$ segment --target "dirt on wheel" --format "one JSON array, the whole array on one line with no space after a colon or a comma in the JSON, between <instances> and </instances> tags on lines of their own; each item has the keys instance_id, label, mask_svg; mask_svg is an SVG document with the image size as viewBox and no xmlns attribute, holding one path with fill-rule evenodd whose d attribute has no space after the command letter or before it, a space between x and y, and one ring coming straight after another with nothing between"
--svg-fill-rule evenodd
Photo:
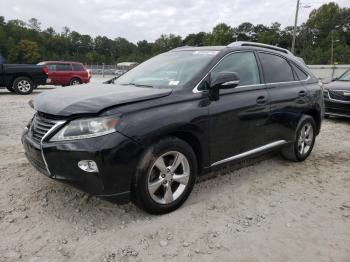
<instances>
[{"instance_id":1,"label":"dirt on wheel","mask_svg":"<svg viewBox=\"0 0 350 262\"><path fill-rule=\"evenodd\" d=\"M197 183L189 198L181 208L167 215L152 216L130 204L120 206L86 194L72 187L52 180L38 173L26 160L20 139L22 129L35 112L27 105L29 100L44 89L38 88L29 96L19 96L0 89L0 156L0 261L202 261L337 261L350 261L350 119L331 118L323 122L321 134L317 138L315 148L308 159L301 163L288 162L277 156L235 171L229 170L222 171L217 177Z\"/></svg>"}]
</instances>

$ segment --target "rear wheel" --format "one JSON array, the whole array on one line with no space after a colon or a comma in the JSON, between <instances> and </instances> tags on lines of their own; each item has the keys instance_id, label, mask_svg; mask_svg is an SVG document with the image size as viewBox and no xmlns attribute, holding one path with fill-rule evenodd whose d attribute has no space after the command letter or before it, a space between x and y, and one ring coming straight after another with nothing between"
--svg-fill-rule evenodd
<instances>
[{"instance_id":1,"label":"rear wheel","mask_svg":"<svg viewBox=\"0 0 350 262\"><path fill-rule=\"evenodd\" d=\"M283 157L289 160L297 162L300 161L304 161L310 154L314 146L316 135L316 125L314 119L310 116L306 115L300 120L296 134L296 141L291 145L287 147L282 149L281 153Z\"/></svg>"},{"instance_id":2,"label":"rear wheel","mask_svg":"<svg viewBox=\"0 0 350 262\"><path fill-rule=\"evenodd\" d=\"M80 79L76 78L74 78L70 80L70 85L77 85L81 84L81 83Z\"/></svg>"},{"instance_id":3,"label":"rear wheel","mask_svg":"<svg viewBox=\"0 0 350 262\"><path fill-rule=\"evenodd\" d=\"M165 138L150 147L143 155L136 171L135 178L135 183L133 191L136 204L147 212L155 214L162 214L170 212L176 209L182 205L188 197L191 192L194 185L197 170L196 157L191 147L183 140L176 138Z\"/></svg>"},{"instance_id":4,"label":"rear wheel","mask_svg":"<svg viewBox=\"0 0 350 262\"><path fill-rule=\"evenodd\" d=\"M15 79L13 85L13 90L18 94L22 95L26 95L31 94L34 88L34 85L31 79L27 77L19 77Z\"/></svg>"}]
</instances>

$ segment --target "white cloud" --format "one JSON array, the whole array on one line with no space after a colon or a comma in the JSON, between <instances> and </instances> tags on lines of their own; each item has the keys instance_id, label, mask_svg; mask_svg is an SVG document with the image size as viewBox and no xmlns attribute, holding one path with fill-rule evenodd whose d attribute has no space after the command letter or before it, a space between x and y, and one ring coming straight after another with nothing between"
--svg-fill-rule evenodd
<instances>
[{"instance_id":1,"label":"white cloud","mask_svg":"<svg viewBox=\"0 0 350 262\"><path fill-rule=\"evenodd\" d=\"M200 31L210 31L218 22L224 22L232 26L237 26L243 22L250 22L254 24L264 24L269 25L273 22L279 22L284 26L293 25L296 0L218 0L214 1L208 0L179 0L175 1L155 0L80 0L76 1L66 0L55 1L39 0L0 0L0 14L7 19L21 19L26 21L33 17L38 18L44 28L51 26L60 32L63 26L67 26L72 30L91 35L105 35L111 38L124 37L133 42L144 39L152 41L159 37L162 33L171 33L183 36ZM312 8L308 9L301 8L299 15L299 22L305 22ZM339 5L350 7L350 3L339 1ZM313 8L319 7L321 3L314 2Z\"/></svg>"}]
</instances>

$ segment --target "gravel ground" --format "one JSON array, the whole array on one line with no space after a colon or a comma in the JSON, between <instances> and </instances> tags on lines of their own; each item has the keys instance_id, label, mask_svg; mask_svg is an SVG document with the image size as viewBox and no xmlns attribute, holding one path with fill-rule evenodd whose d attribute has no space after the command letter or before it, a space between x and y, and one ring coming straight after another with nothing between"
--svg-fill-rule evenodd
<instances>
[{"instance_id":1,"label":"gravel ground","mask_svg":"<svg viewBox=\"0 0 350 262\"><path fill-rule=\"evenodd\" d=\"M20 139L22 129L33 113L26 102L44 89L40 88L29 96L17 96L0 89L0 106L1 110L0 125L0 261L221 261L350 261L350 121L345 119L332 119L324 121L321 134L318 138L313 152L307 161L300 163L288 162L277 156L235 171L227 170L215 178L197 183L189 199L180 209L170 214L159 216L148 215L131 204L120 206L88 195L69 186L53 181L38 173L25 159Z\"/></svg>"}]
</instances>

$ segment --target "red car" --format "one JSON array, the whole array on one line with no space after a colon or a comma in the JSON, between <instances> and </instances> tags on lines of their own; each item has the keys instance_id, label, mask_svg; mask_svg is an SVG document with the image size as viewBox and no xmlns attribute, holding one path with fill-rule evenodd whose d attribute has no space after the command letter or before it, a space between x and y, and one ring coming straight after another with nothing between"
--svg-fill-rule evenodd
<instances>
[{"instance_id":1,"label":"red car","mask_svg":"<svg viewBox=\"0 0 350 262\"><path fill-rule=\"evenodd\" d=\"M89 82L91 76L89 71L85 68L83 64L78 62L60 61L45 61L38 64L39 65L46 65L48 68L48 84L65 86L72 85L76 85Z\"/></svg>"}]
</instances>

